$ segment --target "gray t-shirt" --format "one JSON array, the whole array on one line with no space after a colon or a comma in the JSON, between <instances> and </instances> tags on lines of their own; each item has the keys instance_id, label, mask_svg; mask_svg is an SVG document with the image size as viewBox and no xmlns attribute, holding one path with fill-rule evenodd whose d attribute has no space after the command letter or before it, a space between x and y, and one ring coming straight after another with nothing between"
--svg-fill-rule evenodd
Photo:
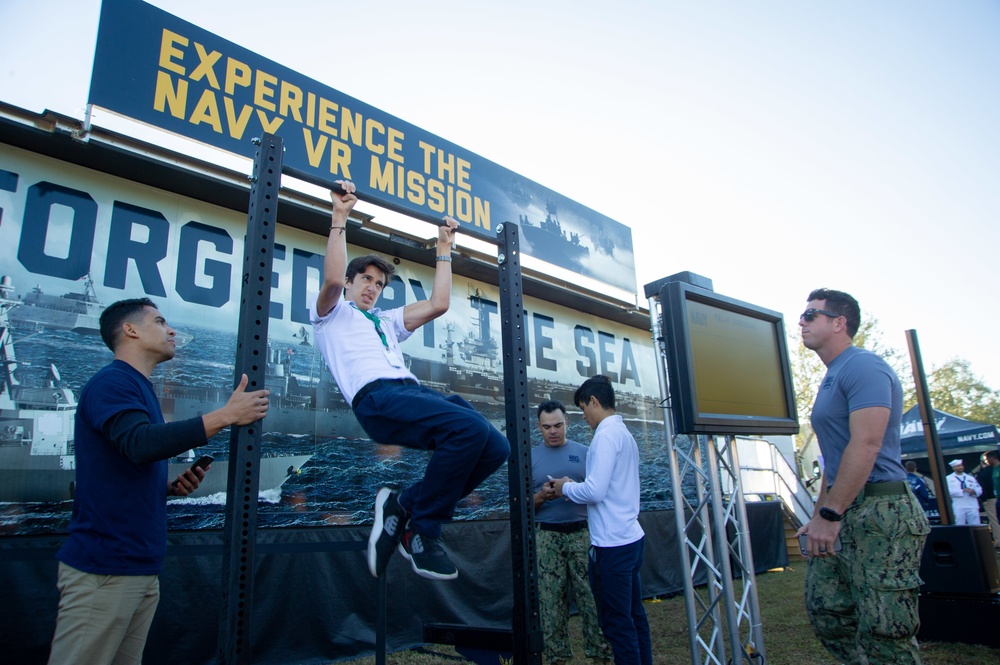
<instances>
[{"instance_id":1,"label":"gray t-shirt","mask_svg":"<svg viewBox=\"0 0 1000 665\"><path fill-rule=\"evenodd\" d=\"M902 386L894 371L882 358L867 350L852 346L837 356L829 366L817 394L811 417L811 424L816 434L825 463L826 483L831 486L835 481L842 457L850 438L849 417L853 411L870 407L890 408L890 416L881 447L867 482L881 482L906 480L906 473L900 459L900 424L902 416Z\"/></svg>"},{"instance_id":2,"label":"gray t-shirt","mask_svg":"<svg viewBox=\"0 0 1000 665\"><path fill-rule=\"evenodd\" d=\"M567 476L577 482L582 482L585 478L588 447L575 441L567 440L566 444L557 448L551 447L543 443L531 449L534 492L538 492L549 477L560 478ZM552 524L579 522L587 519L587 505L575 503L563 498L544 503L536 509L535 516L538 522Z\"/></svg>"}]
</instances>

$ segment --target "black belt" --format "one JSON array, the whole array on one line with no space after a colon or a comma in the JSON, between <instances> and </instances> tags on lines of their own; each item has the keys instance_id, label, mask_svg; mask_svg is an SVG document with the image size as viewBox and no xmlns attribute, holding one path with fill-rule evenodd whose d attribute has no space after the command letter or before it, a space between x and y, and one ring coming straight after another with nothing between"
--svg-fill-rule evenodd
<instances>
[{"instance_id":1,"label":"black belt","mask_svg":"<svg viewBox=\"0 0 1000 665\"><path fill-rule=\"evenodd\" d=\"M568 534L575 533L587 528L588 524L587 521L577 521L579 522L565 523L545 523L537 522L538 526L540 530L550 531Z\"/></svg>"},{"instance_id":2,"label":"black belt","mask_svg":"<svg viewBox=\"0 0 1000 665\"><path fill-rule=\"evenodd\" d=\"M858 495L856 501L860 502L869 497L881 496L902 495L907 493L908 483L905 481L890 481L888 482L867 483Z\"/></svg>"},{"instance_id":3,"label":"black belt","mask_svg":"<svg viewBox=\"0 0 1000 665\"><path fill-rule=\"evenodd\" d=\"M391 385L420 385L415 379L403 378L401 379L379 379L366 384L357 392L352 401L352 409L356 409L362 399L371 393L383 387Z\"/></svg>"}]
</instances>

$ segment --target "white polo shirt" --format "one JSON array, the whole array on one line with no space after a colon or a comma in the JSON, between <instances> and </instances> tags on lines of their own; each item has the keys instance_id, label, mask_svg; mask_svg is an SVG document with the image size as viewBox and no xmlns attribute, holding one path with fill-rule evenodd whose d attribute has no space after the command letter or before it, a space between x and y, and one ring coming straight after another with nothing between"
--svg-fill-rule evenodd
<instances>
[{"instance_id":1,"label":"white polo shirt","mask_svg":"<svg viewBox=\"0 0 1000 665\"><path fill-rule=\"evenodd\" d=\"M310 301L310 320L313 326L315 346L319 349L346 401L350 404L359 390L368 383L380 379L417 379L405 366L399 344L409 338L412 333L404 328L403 307L383 311L376 307L369 312L380 320L380 326L386 340L384 344L371 320L351 302L342 297L332 311L323 318L318 315L316 307L317 296Z\"/></svg>"}]
</instances>

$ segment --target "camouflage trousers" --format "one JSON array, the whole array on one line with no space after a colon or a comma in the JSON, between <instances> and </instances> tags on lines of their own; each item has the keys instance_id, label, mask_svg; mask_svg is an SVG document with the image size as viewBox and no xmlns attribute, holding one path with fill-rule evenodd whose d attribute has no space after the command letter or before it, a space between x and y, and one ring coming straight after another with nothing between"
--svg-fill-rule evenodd
<instances>
[{"instance_id":1,"label":"camouflage trousers","mask_svg":"<svg viewBox=\"0 0 1000 665\"><path fill-rule=\"evenodd\" d=\"M588 577L589 532L585 529L574 533L563 533L536 529L536 545L540 610L544 642L544 656L548 662L573 660L573 654L569 639L568 628L570 592L571 588L582 622L585 655L594 658L611 659L613 654L599 627L596 607Z\"/></svg>"},{"instance_id":2,"label":"camouflage trousers","mask_svg":"<svg viewBox=\"0 0 1000 665\"><path fill-rule=\"evenodd\" d=\"M924 513L908 486L905 494L867 497L854 503L844 514L840 535L843 548L835 557L813 558L808 561L805 585L805 602L808 615L816 633L826 648L841 662L851 665L916 664L922 663L915 636L919 626L918 606L919 566L924 544L930 528Z\"/></svg>"}]
</instances>

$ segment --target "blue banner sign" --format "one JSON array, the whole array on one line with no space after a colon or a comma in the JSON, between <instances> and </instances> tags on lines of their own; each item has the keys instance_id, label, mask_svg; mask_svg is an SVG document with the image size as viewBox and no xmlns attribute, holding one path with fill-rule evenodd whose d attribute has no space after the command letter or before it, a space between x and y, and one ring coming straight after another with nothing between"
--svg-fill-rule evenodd
<instances>
[{"instance_id":1,"label":"blue banner sign","mask_svg":"<svg viewBox=\"0 0 1000 665\"><path fill-rule=\"evenodd\" d=\"M143 2L136 0L103 0L89 103L160 128L249 158L255 151L250 139L265 132L283 137L285 148L284 165L292 174L318 184L349 178L357 185L361 199L430 222L447 215L459 220L463 231L493 242L496 225L506 221L519 222L523 253L634 294L635 270L630 228L456 145Z\"/></svg>"}]
</instances>

